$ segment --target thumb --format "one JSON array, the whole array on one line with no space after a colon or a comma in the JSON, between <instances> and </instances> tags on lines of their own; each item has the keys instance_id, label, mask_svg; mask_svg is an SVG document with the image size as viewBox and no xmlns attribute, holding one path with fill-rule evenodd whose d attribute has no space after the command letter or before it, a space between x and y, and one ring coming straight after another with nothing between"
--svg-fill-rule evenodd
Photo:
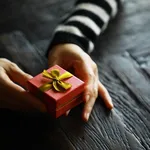
<instances>
[{"instance_id":1,"label":"thumb","mask_svg":"<svg viewBox=\"0 0 150 150\"><path fill-rule=\"evenodd\" d=\"M24 88L27 89L27 81L32 78L34 78L32 76L26 73L22 70L15 64L11 64L6 71L7 71L7 73L10 79L14 82L18 84Z\"/></svg>"}]
</instances>

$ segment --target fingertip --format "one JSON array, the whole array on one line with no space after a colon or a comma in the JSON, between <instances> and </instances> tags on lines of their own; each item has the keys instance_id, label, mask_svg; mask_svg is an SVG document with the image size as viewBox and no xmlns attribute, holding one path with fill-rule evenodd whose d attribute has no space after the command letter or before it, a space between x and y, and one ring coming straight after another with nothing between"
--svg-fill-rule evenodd
<instances>
[{"instance_id":1,"label":"fingertip","mask_svg":"<svg viewBox=\"0 0 150 150\"><path fill-rule=\"evenodd\" d=\"M68 116L71 110L68 110L65 114L66 118Z\"/></svg>"},{"instance_id":2,"label":"fingertip","mask_svg":"<svg viewBox=\"0 0 150 150\"><path fill-rule=\"evenodd\" d=\"M103 98L104 100L104 102L106 106L109 110L113 109L114 105L113 106L112 100L109 99L111 98Z\"/></svg>"},{"instance_id":3,"label":"fingertip","mask_svg":"<svg viewBox=\"0 0 150 150\"><path fill-rule=\"evenodd\" d=\"M114 107L113 103L109 103L111 104L107 105L107 108L110 110L112 110Z\"/></svg>"},{"instance_id":4,"label":"fingertip","mask_svg":"<svg viewBox=\"0 0 150 150\"><path fill-rule=\"evenodd\" d=\"M106 100L106 104L107 108L111 110L111 108L112 110L114 106L111 98L108 92L107 93Z\"/></svg>"},{"instance_id":5,"label":"fingertip","mask_svg":"<svg viewBox=\"0 0 150 150\"><path fill-rule=\"evenodd\" d=\"M105 104L107 108L111 110L111 108L112 110L114 106L112 100L112 99L109 94L109 93L106 88L102 85L103 84L99 82L99 94L102 98L103 99Z\"/></svg>"},{"instance_id":6,"label":"fingertip","mask_svg":"<svg viewBox=\"0 0 150 150\"><path fill-rule=\"evenodd\" d=\"M33 76L29 74L25 73L25 76L27 80L29 80L33 78Z\"/></svg>"},{"instance_id":7,"label":"fingertip","mask_svg":"<svg viewBox=\"0 0 150 150\"><path fill-rule=\"evenodd\" d=\"M84 112L82 116L84 122L88 122L89 118L89 115L91 114L87 113Z\"/></svg>"}]
</instances>

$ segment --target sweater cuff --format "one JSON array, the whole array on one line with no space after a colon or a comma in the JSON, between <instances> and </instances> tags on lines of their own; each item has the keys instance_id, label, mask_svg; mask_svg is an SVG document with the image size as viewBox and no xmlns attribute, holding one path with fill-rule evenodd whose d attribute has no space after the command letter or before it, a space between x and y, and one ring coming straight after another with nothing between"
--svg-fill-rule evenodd
<instances>
[{"instance_id":1,"label":"sweater cuff","mask_svg":"<svg viewBox=\"0 0 150 150\"><path fill-rule=\"evenodd\" d=\"M88 39L84 37L80 37L74 34L60 31L61 32L57 32L55 33L53 38L51 42L48 47L46 54L46 57L48 57L48 54L52 48L56 45L61 44L67 44L65 43L75 44L79 46L81 48L87 53L89 53L93 50L94 46L92 42L90 44Z\"/></svg>"}]
</instances>

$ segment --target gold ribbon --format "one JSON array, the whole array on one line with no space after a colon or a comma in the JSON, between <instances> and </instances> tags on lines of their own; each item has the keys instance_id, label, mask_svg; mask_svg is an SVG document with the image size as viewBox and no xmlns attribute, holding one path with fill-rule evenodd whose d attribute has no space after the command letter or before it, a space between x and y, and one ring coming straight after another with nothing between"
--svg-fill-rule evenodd
<instances>
[{"instance_id":1,"label":"gold ribbon","mask_svg":"<svg viewBox=\"0 0 150 150\"><path fill-rule=\"evenodd\" d=\"M72 85L69 83L63 81L61 80L67 79L73 76L71 73L67 72L63 73L65 74L60 75L60 71L58 69L55 69L51 70L51 72L46 71L48 70L44 70L42 74L43 76L44 77L53 80L50 82L46 83L38 88L40 89L40 90L44 92L53 88L57 91L60 92L62 92L68 90L70 88L71 88Z\"/></svg>"}]
</instances>

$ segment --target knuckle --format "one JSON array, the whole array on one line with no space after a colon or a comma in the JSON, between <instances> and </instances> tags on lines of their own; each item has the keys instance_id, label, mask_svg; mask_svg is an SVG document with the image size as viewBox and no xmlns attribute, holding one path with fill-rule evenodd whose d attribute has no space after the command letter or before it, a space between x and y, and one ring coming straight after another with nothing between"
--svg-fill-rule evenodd
<instances>
[{"instance_id":1,"label":"knuckle","mask_svg":"<svg viewBox=\"0 0 150 150\"><path fill-rule=\"evenodd\" d=\"M15 63L11 62L8 64L7 71L8 73L12 73L16 71L18 68L18 67Z\"/></svg>"},{"instance_id":2,"label":"knuckle","mask_svg":"<svg viewBox=\"0 0 150 150\"><path fill-rule=\"evenodd\" d=\"M0 61L7 62L9 62L9 60L5 58L0 58Z\"/></svg>"},{"instance_id":3,"label":"knuckle","mask_svg":"<svg viewBox=\"0 0 150 150\"><path fill-rule=\"evenodd\" d=\"M92 73L88 73L88 75L91 79L93 76L93 74Z\"/></svg>"},{"instance_id":4,"label":"knuckle","mask_svg":"<svg viewBox=\"0 0 150 150\"><path fill-rule=\"evenodd\" d=\"M96 89L94 89L93 91L93 95L96 99L98 95L98 90Z\"/></svg>"},{"instance_id":5,"label":"knuckle","mask_svg":"<svg viewBox=\"0 0 150 150\"><path fill-rule=\"evenodd\" d=\"M1 66L0 69L0 83L3 78L3 74L4 70Z\"/></svg>"},{"instance_id":6,"label":"knuckle","mask_svg":"<svg viewBox=\"0 0 150 150\"><path fill-rule=\"evenodd\" d=\"M6 72L4 68L2 67L0 67L0 84L1 82L1 81L5 79L5 72Z\"/></svg>"},{"instance_id":7,"label":"knuckle","mask_svg":"<svg viewBox=\"0 0 150 150\"><path fill-rule=\"evenodd\" d=\"M97 88L93 88L90 84L89 86L86 86L85 90L87 91L86 94L91 96L95 98L97 98L98 94L98 89Z\"/></svg>"},{"instance_id":8,"label":"knuckle","mask_svg":"<svg viewBox=\"0 0 150 150\"><path fill-rule=\"evenodd\" d=\"M18 67L15 63L11 62L9 66L10 69L13 70L17 68Z\"/></svg>"},{"instance_id":9,"label":"knuckle","mask_svg":"<svg viewBox=\"0 0 150 150\"><path fill-rule=\"evenodd\" d=\"M93 67L94 71L96 71L97 73L98 69L97 65L94 61L93 63Z\"/></svg>"},{"instance_id":10,"label":"knuckle","mask_svg":"<svg viewBox=\"0 0 150 150\"><path fill-rule=\"evenodd\" d=\"M5 69L4 68L0 66L0 77L3 73L4 71L5 73Z\"/></svg>"},{"instance_id":11,"label":"knuckle","mask_svg":"<svg viewBox=\"0 0 150 150\"><path fill-rule=\"evenodd\" d=\"M14 63L9 60L5 58L0 58L0 62L3 64L10 65L12 63Z\"/></svg>"},{"instance_id":12,"label":"knuckle","mask_svg":"<svg viewBox=\"0 0 150 150\"><path fill-rule=\"evenodd\" d=\"M88 78L91 80L94 79L95 76L93 72L89 72L88 74Z\"/></svg>"},{"instance_id":13,"label":"knuckle","mask_svg":"<svg viewBox=\"0 0 150 150\"><path fill-rule=\"evenodd\" d=\"M3 67L0 66L0 72L2 72L4 70Z\"/></svg>"},{"instance_id":14,"label":"knuckle","mask_svg":"<svg viewBox=\"0 0 150 150\"><path fill-rule=\"evenodd\" d=\"M89 92L87 93L92 93L92 86L90 85L86 85L85 90Z\"/></svg>"}]
</instances>

